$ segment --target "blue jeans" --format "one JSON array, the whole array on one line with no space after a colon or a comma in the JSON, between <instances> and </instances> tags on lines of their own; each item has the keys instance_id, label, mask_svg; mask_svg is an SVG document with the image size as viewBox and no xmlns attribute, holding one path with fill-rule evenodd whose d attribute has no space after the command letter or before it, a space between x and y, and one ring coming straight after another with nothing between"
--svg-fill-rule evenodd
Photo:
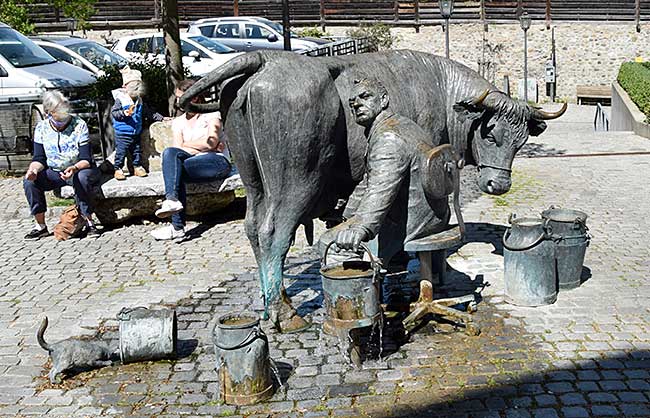
<instances>
[{"instance_id":1,"label":"blue jeans","mask_svg":"<svg viewBox=\"0 0 650 418\"><path fill-rule=\"evenodd\" d=\"M171 147L164 150L162 156L162 169L165 187L165 194L167 199L178 200L186 207L186 183L195 183L208 182L227 177L230 173L232 168L230 163L223 155L211 152L206 154L198 155L193 155L179 148ZM185 225L185 210L184 210L172 216L172 225L178 229Z\"/></svg>"},{"instance_id":2,"label":"blue jeans","mask_svg":"<svg viewBox=\"0 0 650 418\"><path fill-rule=\"evenodd\" d=\"M26 197L30 207L31 214L34 215L46 212L47 206L44 192L62 187L68 184L65 180L61 179L60 172L48 168L39 172L36 179L32 181L24 179L23 184ZM82 215L89 217L92 213L92 201L95 187L99 179L99 170L95 167L81 170L72 177L72 183L75 193L75 199Z\"/></svg>"},{"instance_id":3,"label":"blue jeans","mask_svg":"<svg viewBox=\"0 0 650 418\"><path fill-rule=\"evenodd\" d=\"M130 136L126 135L115 135L115 161L114 165L116 169L122 169L126 155L130 153L132 157L132 164L136 167L141 166L141 136L139 135Z\"/></svg>"}]
</instances>

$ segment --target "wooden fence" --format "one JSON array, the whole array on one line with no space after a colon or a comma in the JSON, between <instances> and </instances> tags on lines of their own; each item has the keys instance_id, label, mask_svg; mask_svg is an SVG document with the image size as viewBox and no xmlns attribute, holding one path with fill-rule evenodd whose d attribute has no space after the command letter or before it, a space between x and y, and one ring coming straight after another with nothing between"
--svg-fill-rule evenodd
<instances>
[{"instance_id":1,"label":"wooden fence","mask_svg":"<svg viewBox=\"0 0 650 418\"><path fill-rule=\"evenodd\" d=\"M488 23L500 23L516 20L522 11L527 11L535 20L556 21L588 21L639 22L650 21L650 0L539 0L535 1L527 0L504 1L500 0L456 0L452 22L482 21ZM364 22L382 22L387 24L411 26L439 24L441 20L437 1L345 0L290 0L291 21L294 26L315 25L327 26L340 25L354 25ZM277 21L281 21L282 0L178 0L179 18L185 23L202 18L228 16L262 16ZM97 0L95 5L96 11L90 22L95 26L109 25L113 27L157 24L162 13L161 0ZM31 16L37 27L63 25L66 19L55 9L43 3L36 2L29 5Z\"/></svg>"}]
</instances>

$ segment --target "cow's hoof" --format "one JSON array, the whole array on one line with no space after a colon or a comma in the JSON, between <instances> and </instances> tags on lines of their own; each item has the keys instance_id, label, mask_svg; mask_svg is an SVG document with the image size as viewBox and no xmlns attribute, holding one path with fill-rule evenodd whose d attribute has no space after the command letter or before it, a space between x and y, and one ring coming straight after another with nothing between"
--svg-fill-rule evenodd
<instances>
[{"instance_id":1,"label":"cow's hoof","mask_svg":"<svg viewBox=\"0 0 650 418\"><path fill-rule=\"evenodd\" d=\"M270 309L270 319L277 331L284 333L292 333L301 331L311 326L311 323L297 314L296 310L290 304L284 301Z\"/></svg>"},{"instance_id":2,"label":"cow's hoof","mask_svg":"<svg viewBox=\"0 0 650 418\"><path fill-rule=\"evenodd\" d=\"M280 321L278 329L281 333L293 333L302 331L310 327L311 323L303 318L295 314L295 315L282 321Z\"/></svg>"}]
</instances>

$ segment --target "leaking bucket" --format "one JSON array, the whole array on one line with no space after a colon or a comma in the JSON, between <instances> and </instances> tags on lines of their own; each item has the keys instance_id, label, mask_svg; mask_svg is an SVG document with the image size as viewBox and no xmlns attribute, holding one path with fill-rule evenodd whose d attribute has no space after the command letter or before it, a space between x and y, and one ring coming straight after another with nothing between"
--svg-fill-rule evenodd
<instances>
[{"instance_id":1,"label":"leaking bucket","mask_svg":"<svg viewBox=\"0 0 650 418\"><path fill-rule=\"evenodd\" d=\"M267 337L259 325L259 319L251 314L244 314L230 313L218 318L213 333L213 339L216 357L216 370L219 377L219 397L224 403L234 405L251 405L270 398L274 394L274 389Z\"/></svg>"},{"instance_id":2,"label":"leaking bucket","mask_svg":"<svg viewBox=\"0 0 650 418\"><path fill-rule=\"evenodd\" d=\"M505 301L515 305L532 307L553 304L557 298L557 285L554 264L554 258L555 246L550 239L551 229L547 220L536 218L518 218L514 215L510 216L511 229L506 230L503 238L504 256Z\"/></svg>"},{"instance_id":3,"label":"leaking bucket","mask_svg":"<svg viewBox=\"0 0 650 418\"><path fill-rule=\"evenodd\" d=\"M542 212L542 217L549 220L549 224L553 231L555 246L555 265L559 288L561 290L566 290L578 287L581 283L582 269L587 248L590 241L590 237L586 224L587 214L579 210L565 209L556 207L552 207Z\"/></svg>"},{"instance_id":4,"label":"leaking bucket","mask_svg":"<svg viewBox=\"0 0 650 418\"><path fill-rule=\"evenodd\" d=\"M362 245L363 250L369 255L371 261L359 260L348 260L327 265L327 254L334 242L332 242L326 248L323 256L321 273L324 298L325 318L323 325L323 331L330 335L339 335L341 331L377 325L382 321L382 312L380 302L379 274L380 266L366 246Z\"/></svg>"},{"instance_id":5,"label":"leaking bucket","mask_svg":"<svg viewBox=\"0 0 650 418\"><path fill-rule=\"evenodd\" d=\"M165 309L152 310L142 307L124 308L118 313L117 318L119 322L119 340L120 358L123 363L154 360L174 357L176 353L177 333L177 322L175 310Z\"/></svg>"}]
</instances>

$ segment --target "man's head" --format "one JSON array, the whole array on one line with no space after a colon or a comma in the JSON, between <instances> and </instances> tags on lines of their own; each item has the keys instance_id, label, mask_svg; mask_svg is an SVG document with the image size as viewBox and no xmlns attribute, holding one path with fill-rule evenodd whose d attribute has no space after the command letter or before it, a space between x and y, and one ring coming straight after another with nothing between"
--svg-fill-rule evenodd
<instances>
[{"instance_id":1,"label":"man's head","mask_svg":"<svg viewBox=\"0 0 650 418\"><path fill-rule=\"evenodd\" d=\"M123 82L123 86L126 90L129 95L132 99L136 99L144 94L144 86L142 80L141 72L137 70L133 70L127 67L121 71L122 75Z\"/></svg>"},{"instance_id":2,"label":"man's head","mask_svg":"<svg viewBox=\"0 0 650 418\"><path fill-rule=\"evenodd\" d=\"M389 98L388 93L384 86L379 82L372 79L365 78L361 80L355 80L353 86L349 99L349 104L358 124L365 126L370 126L379 114L389 106Z\"/></svg>"}]
</instances>

